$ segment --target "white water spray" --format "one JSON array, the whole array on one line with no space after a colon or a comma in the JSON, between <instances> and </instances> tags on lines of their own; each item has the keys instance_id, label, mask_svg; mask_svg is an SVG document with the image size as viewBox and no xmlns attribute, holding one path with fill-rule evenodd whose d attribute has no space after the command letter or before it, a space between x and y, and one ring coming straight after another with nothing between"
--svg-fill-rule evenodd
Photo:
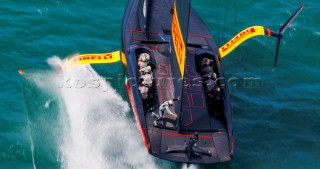
<instances>
[{"instance_id":1,"label":"white water spray","mask_svg":"<svg viewBox=\"0 0 320 169\"><path fill-rule=\"evenodd\" d=\"M69 121L65 135L60 149L62 158L62 167L70 169L85 169L92 168L96 169L119 168L157 168L151 156L150 157L143 145L142 140L135 123L131 122L127 116L129 109L128 103L124 101L108 83L94 71L90 65L83 65L71 70L63 72L64 79L70 79L52 83L67 83L58 88L66 108L62 113L66 113ZM48 63L54 67L63 65L63 61L56 57L48 59ZM74 85L68 83L78 81L85 82L93 79L100 85Z\"/></svg>"},{"instance_id":2,"label":"white water spray","mask_svg":"<svg viewBox=\"0 0 320 169\"><path fill-rule=\"evenodd\" d=\"M193 164L188 164L190 165L186 164L183 164L182 167L182 169L198 169L198 166Z\"/></svg>"}]
</instances>

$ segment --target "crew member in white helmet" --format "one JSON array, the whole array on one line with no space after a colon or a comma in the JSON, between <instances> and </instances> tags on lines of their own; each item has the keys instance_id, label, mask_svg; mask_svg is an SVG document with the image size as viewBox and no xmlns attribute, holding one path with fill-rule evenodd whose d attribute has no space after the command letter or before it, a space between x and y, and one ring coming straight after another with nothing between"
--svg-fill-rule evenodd
<instances>
[{"instance_id":1,"label":"crew member in white helmet","mask_svg":"<svg viewBox=\"0 0 320 169\"><path fill-rule=\"evenodd\" d=\"M172 107L173 105L173 101L177 101L180 100L180 96L178 99L169 100L162 103L159 108L159 115L158 115L153 112L152 112L151 116L153 117L154 116L158 118L154 121L154 125L157 125L157 121L162 120L162 117L165 111L166 111L175 118L177 118L177 114L172 112L171 111L169 107Z\"/></svg>"},{"instance_id":2,"label":"crew member in white helmet","mask_svg":"<svg viewBox=\"0 0 320 169\"><path fill-rule=\"evenodd\" d=\"M153 78L152 74L147 74L140 76L140 79L143 81L141 83L145 86L151 88L153 83Z\"/></svg>"},{"instance_id":3,"label":"crew member in white helmet","mask_svg":"<svg viewBox=\"0 0 320 169\"><path fill-rule=\"evenodd\" d=\"M149 88L145 86L141 85L140 84L139 88L142 98L143 99L147 99L148 97Z\"/></svg>"},{"instance_id":4,"label":"crew member in white helmet","mask_svg":"<svg viewBox=\"0 0 320 169\"><path fill-rule=\"evenodd\" d=\"M147 53L141 53L138 58L139 63L140 61L145 62L148 64L150 63L150 55Z\"/></svg>"}]
</instances>

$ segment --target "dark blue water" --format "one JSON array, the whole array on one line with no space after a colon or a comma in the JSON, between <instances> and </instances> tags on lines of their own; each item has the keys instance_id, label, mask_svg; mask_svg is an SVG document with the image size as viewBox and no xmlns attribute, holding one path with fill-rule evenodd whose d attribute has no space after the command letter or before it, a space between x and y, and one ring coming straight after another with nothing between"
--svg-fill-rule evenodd
<instances>
[{"instance_id":1,"label":"dark blue water","mask_svg":"<svg viewBox=\"0 0 320 169\"><path fill-rule=\"evenodd\" d=\"M63 58L76 53L95 53L108 52L120 49L121 23L126 4L126 0L110 1L97 0L93 2L81 1L40 1L2 0L0 7L0 83L1 87L0 118L0 168L137 168L187 168L188 166L160 160L148 155L145 149L128 104L125 92L121 86L121 77L114 72L119 71L119 65L111 65L105 70L97 68L99 76L89 67L82 67L79 72L72 72L67 75L75 79L85 75L93 78L108 77L100 80L102 87L97 91L88 88L80 89L73 86L70 91L60 86L64 78L54 72L48 62L49 57L51 65L62 63L55 55ZM305 8L285 34L281 46L277 68L272 70L277 39L266 37L258 37L250 40L243 44L223 60L226 75L229 79L230 90L234 115L235 155L233 160L224 164L202 165L192 165L188 168L250 168L268 169L272 168L305 169L320 168L320 143L320 60L319 56L320 34L319 4L314 0L304 2L298 1L249 1L193 0L192 5L210 29L219 46L243 29L253 25L261 25L277 30L301 4L305 2ZM27 72L21 76L17 73L17 69L23 69Z\"/></svg>"}]
</instances>

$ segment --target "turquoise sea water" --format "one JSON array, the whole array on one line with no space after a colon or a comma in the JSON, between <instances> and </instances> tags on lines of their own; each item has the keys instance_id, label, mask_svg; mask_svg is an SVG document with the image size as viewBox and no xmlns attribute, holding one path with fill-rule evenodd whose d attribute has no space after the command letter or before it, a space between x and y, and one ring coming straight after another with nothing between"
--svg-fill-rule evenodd
<instances>
[{"instance_id":1,"label":"turquoise sea water","mask_svg":"<svg viewBox=\"0 0 320 169\"><path fill-rule=\"evenodd\" d=\"M127 102L126 93L121 86L122 78L115 73L120 70L117 64L106 67L94 67L99 75L92 72L91 67L85 67L76 72L71 72L68 76L76 79L85 75L94 78L107 77L107 82L101 78L99 91L89 87L77 88L73 82L70 88L63 86L65 80L49 66L61 63L55 55L63 58L76 53L101 53L120 49L120 42L122 18L126 4L126 0L108 1L60 1L52 0L40 1L2 0L0 4L0 73L1 96L0 109L0 168L6 169L17 168L54 168L171 168L217 168L240 169L313 169L320 168L320 96L320 47L320 18L319 3L314 0L304 1L253 1L193 0L192 5L205 22L220 46L241 30L251 25L261 25L277 30L301 4L305 2L305 8L287 31L281 44L280 54L277 68L272 70L275 55L276 39L267 37L257 37L246 42L223 60L226 75L230 80L230 90L234 114L235 156L233 160L227 163L208 165L188 165L174 163L157 159L148 155ZM18 68L27 71L22 77L17 73ZM256 78L252 82L247 78Z\"/></svg>"}]
</instances>

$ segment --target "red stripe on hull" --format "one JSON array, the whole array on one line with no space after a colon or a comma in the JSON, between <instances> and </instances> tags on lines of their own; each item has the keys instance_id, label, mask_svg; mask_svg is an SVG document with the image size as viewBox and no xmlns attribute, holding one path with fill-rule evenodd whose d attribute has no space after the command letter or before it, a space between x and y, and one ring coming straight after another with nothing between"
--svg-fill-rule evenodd
<instances>
[{"instance_id":1,"label":"red stripe on hull","mask_svg":"<svg viewBox=\"0 0 320 169\"><path fill-rule=\"evenodd\" d=\"M141 128L141 124L138 116L137 111L135 107L134 100L131 94L131 93L130 87L127 80L126 83L126 89L129 97L130 103L134 113L135 119L137 123L139 130L143 138L144 143L148 151L149 151L150 147L149 148L149 144L146 138L145 131L144 133L142 126Z\"/></svg>"},{"instance_id":2,"label":"red stripe on hull","mask_svg":"<svg viewBox=\"0 0 320 169\"><path fill-rule=\"evenodd\" d=\"M186 134L172 133L164 133L166 132L163 133L162 132L163 136L174 137L192 137L195 135L191 134ZM204 135L199 135L199 138L210 139L212 139L212 136Z\"/></svg>"},{"instance_id":3,"label":"red stripe on hull","mask_svg":"<svg viewBox=\"0 0 320 169\"><path fill-rule=\"evenodd\" d=\"M231 154L234 155L234 137L232 135L232 145Z\"/></svg>"}]
</instances>

